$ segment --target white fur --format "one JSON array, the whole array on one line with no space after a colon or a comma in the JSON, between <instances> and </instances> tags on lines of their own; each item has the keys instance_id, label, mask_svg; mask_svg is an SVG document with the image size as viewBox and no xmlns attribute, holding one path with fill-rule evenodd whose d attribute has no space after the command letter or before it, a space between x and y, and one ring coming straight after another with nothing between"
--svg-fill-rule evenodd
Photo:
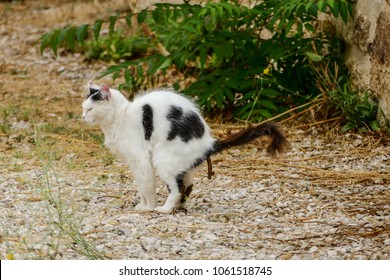
<instances>
[{"instance_id":1,"label":"white fur","mask_svg":"<svg viewBox=\"0 0 390 280\"><path fill-rule=\"evenodd\" d=\"M199 114L201 120L205 128L205 132L201 138L193 139L185 143L178 137L172 140L167 140L167 136L170 129L171 123L167 118L169 108L173 105L181 107L185 111L195 111L199 113L196 106L191 101L179 94L166 90L158 90L136 97L134 101L130 103L118 90L110 89L110 96L107 100L93 101L90 97L83 102L83 118L86 122L99 124L105 136L105 144L110 150L114 154L126 163L132 170L141 201L135 208L139 211L149 211L154 210L164 213L169 213L178 206L181 194L176 186L178 174L186 172L184 179L186 185L191 184L191 176L193 172L193 165L196 160L203 157L206 151L212 147L214 140L211 136L211 132L204 120ZM142 107L148 103L153 109L154 127L150 141L145 140L142 121L143 117ZM158 208L155 187L155 172L169 186L170 192L164 205ZM89 87L100 88L89 82Z\"/></svg>"}]
</instances>

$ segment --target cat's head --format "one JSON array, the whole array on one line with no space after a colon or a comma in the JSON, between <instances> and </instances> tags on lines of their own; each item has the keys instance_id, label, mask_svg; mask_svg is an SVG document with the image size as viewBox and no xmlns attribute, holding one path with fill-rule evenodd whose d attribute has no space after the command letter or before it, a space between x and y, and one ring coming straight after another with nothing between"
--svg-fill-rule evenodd
<instances>
[{"instance_id":1,"label":"cat's head","mask_svg":"<svg viewBox=\"0 0 390 280\"><path fill-rule=\"evenodd\" d=\"M112 116L111 96L111 92L108 86L104 83L98 86L91 81L88 81L87 87L88 93L82 105L83 111L82 117L85 122L91 123L95 123L100 124L111 116Z\"/></svg>"}]
</instances>

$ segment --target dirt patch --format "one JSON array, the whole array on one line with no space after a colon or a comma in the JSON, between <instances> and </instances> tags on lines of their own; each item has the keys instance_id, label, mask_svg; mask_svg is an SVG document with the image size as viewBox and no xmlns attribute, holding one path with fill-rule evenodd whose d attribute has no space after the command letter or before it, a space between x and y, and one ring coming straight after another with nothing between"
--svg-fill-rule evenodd
<instances>
[{"instance_id":1,"label":"dirt patch","mask_svg":"<svg viewBox=\"0 0 390 280\"><path fill-rule=\"evenodd\" d=\"M153 213L138 213L134 211L135 189L128 169L112 157L102 145L102 134L97 128L86 126L80 121L81 104L87 81L98 77L106 65L98 62L88 62L81 55L64 54L55 60L49 51L41 56L34 42L46 31L73 21L78 23L91 21L96 1L82 1L79 5L68 1L25 1L0 4L0 108L1 112L0 135L0 213L0 259L74 259L97 258L132 259L390 259L390 177L389 166L390 152L388 135L341 134L336 127L290 121L283 127L294 148L284 157L274 160L267 158L258 143L227 151L213 158L215 176L208 181L206 167L198 173L193 192L187 206L187 211L168 215ZM216 136L222 137L240 125L211 123ZM158 190L161 204L167 193L162 183ZM76 17L68 16L69 7L80 12Z\"/></svg>"}]
</instances>

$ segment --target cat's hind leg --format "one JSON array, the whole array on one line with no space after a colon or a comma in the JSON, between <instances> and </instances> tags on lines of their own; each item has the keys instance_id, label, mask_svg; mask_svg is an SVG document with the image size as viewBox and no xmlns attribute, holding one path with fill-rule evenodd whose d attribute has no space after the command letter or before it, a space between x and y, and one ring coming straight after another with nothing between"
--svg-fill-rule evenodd
<instances>
[{"instance_id":1,"label":"cat's hind leg","mask_svg":"<svg viewBox=\"0 0 390 280\"><path fill-rule=\"evenodd\" d=\"M178 207L179 209L183 209L185 208L185 204L189 197L192 191L193 187L192 176L193 171L188 171L184 176L183 185L184 185L182 189L181 190L181 196Z\"/></svg>"},{"instance_id":2,"label":"cat's hind leg","mask_svg":"<svg viewBox=\"0 0 390 280\"><path fill-rule=\"evenodd\" d=\"M193 186L192 177L192 172L191 171L187 172L183 172L167 180L162 179L166 182L169 194L166 201L164 205L155 209L157 211L163 213L171 213L175 209L183 209L187 200L189 196L192 191Z\"/></svg>"},{"instance_id":3,"label":"cat's hind leg","mask_svg":"<svg viewBox=\"0 0 390 280\"><path fill-rule=\"evenodd\" d=\"M181 173L175 176L166 176L166 174L161 174L160 172L160 178L166 183L168 190L168 196L163 206L157 207L156 206L155 210L161 213L172 213L174 209L178 208L180 202L182 197L182 193L184 189L184 181L185 173Z\"/></svg>"}]
</instances>

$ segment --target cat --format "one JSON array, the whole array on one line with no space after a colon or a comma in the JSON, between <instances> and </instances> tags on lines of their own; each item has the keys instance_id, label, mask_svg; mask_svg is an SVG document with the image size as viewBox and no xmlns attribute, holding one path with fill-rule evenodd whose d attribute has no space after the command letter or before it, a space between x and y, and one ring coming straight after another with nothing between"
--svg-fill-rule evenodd
<instances>
[{"instance_id":1,"label":"cat","mask_svg":"<svg viewBox=\"0 0 390 280\"><path fill-rule=\"evenodd\" d=\"M132 102L128 101L120 91L109 88L105 83L98 86L89 80L88 85L88 93L82 105L83 111L82 117L85 122L100 125L105 137L105 144L111 152L127 164L132 171L141 202L134 207L138 211L157 211L163 213L172 213L175 209L182 208L193 188L192 177L197 167L212 155L231 147L246 144L262 136L267 136L272 139L266 151L272 156L285 152L289 148L289 143L276 124L270 122L255 126L251 126L224 139L214 139L210 129L199 111L198 107L189 99L174 91L165 89L157 90L136 96ZM155 172L168 187L168 196L164 205L158 207L155 184Z\"/></svg>"}]
</instances>

